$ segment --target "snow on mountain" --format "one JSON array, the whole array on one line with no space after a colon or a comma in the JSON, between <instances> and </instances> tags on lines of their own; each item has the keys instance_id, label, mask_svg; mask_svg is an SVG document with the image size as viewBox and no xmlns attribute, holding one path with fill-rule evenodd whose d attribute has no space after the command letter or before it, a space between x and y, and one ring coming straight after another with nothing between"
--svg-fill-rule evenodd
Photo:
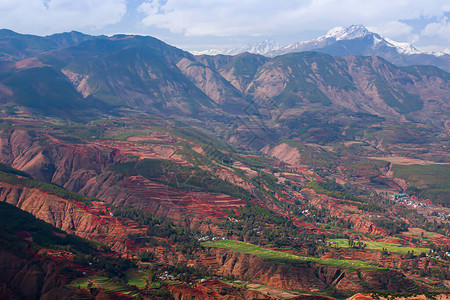
<instances>
[{"instance_id":1,"label":"snow on mountain","mask_svg":"<svg viewBox=\"0 0 450 300\"><path fill-rule=\"evenodd\" d=\"M373 33L369 32L363 25L353 25L347 28L341 27L336 27L328 31L328 32L325 36L325 38L333 38L337 41L342 40L348 40L352 39L363 38Z\"/></svg>"},{"instance_id":2,"label":"snow on mountain","mask_svg":"<svg viewBox=\"0 0 450 300\"><path fill-rule=\"evenodd\" d=\"M215 49L199 51L189 51L195 55L216 55L220 54L229 55L236 55L241 53L246 52L263 55L270 52L279 50L280 48L279 43L272 39L268 39L261 42L247 45L242 47L223 49Z\"/></svg>"},{"instance_id":3,"label":"snow on mountain","mask_svg":"<svg viewBox=\"0 0 450 300\"><path fill-rule=\"evenodd\" d=\"M270 56L274 56L291 52L307 51L312 50L319 49L340 41L346 41L367 38L371 37L373 42L372 45L375 48L383 45L394 49L400 54L410 55L413 54L424 54L425 52L419 50L409 43L399 42L383 37L376 33L370 31L362 25L352 25L346 28L340 26L331 29L323 36L307 41L302 41L281 47L278 42L272 39L268 39L258 43L235 48L221 49L215 49L199 51L189 51L195 55L200 55L204 54L211 55L223 54L228 55L234 55L245 52Z\"/></svg>"},{"instance_id":4,"label":"snow on mountain","mask_svg":"<svg viewBox=\"0 0 450 300\"><path fill-rule=\"evenodd\" d=\"M249 46L245 49L245 52L264 55L263 54L280 49L280 46L278 42L272 39L268 39L264 41L259 43L253 44Z\"/></svg>"},{"instance_id":5,"label":"snow on mountain","mask_svg":"<svg viewBox=\"0 0 450 300\"><path fill-rule=\"evenodd\" d=\"M388 38L384 38L385 41L389 44L396 48L397 51L402 54L408 54L406 55L417 54L421 54L426 53L415 48L412 44L407 43L397 42Z\"/></svg>"},{"instance_id":6,"label":"snow on mountain","mask_svg":"<svg viewBox=\"0 0 450 300\"><path fill-rule=\"evenodd\" d=\"M408 43L399 42L383 37L376 33L370 31L362 25L353 25L346 28L339 26L329 30L326 35L307 41L302 41L282 47L280 50L264 54L270 56L275 56L291 52L306 51L320 49L339 42L367 39L366 43L372 42L366 45L368 48L372 48L375 52L383 46L394 50L400 54L410 55L413 54L422 54L424 53Z\"/></svg>"},{"instance_id":7,"label":"snow on mountain","mask_svg":"<svg viewBox=\"0 0 450 300\"><path fill-rule=\"evenodd\" d=\"M346 28L342 27L336 27L331 29L323 36L312 39L308 41L302 41L281 47L275 40L271 39L258 43L237 48L225 49L217 49L201 51L191 51L191 53L198 55L202 54L215 55L219 54L234 55L245 52L248 52L273 57L293 52L312 51L317 51L333 55L343 56L352 55L379 56L384 58L394 64L403 66L406 65L433 65L448 71L450 71L450 61L449 48L442 52L428 52L420 50L408 43L395 41L372 32L362 25L353 25Z\"/></svg>"}]
</instances>

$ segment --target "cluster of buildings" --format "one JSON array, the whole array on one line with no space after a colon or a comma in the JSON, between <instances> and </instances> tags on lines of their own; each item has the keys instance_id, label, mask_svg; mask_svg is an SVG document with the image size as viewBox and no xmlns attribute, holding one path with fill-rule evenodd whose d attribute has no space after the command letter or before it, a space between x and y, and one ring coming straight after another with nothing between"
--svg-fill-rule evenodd
<instances>
[{"instance_id":1,"label":"cluster of buildings","mask_svg":"<svg viewBox=\"0 0 450 300\"><path fill-rule=\"evenodd\" d=\"M213 237L207 236L203 236L199 238L198 237L198 242L214 241L219 240L225 240L225 237Z\"/></svg>"},{"instance_id":2,"label":"cluster of buildings","mask_svg":"<svg viewBox=\"0 0 450 300\"><path fill-rule=\"evenodd\" d=\"M422 208L427 206L427 205L418 201L413 200L411 197L406 194L398 193L393 193L391 196L391 200L398 202L396 203L400 203L416 208Z\"/></svg>"},{"instance_id":3,"label":"cluster of buildings","mask_svg":"<svg viewBox=\"0 0 450 300\"><path fill-rule=\"evenodd\" d=\"M437 217L437 219L442 220L450 220L450 214L443 213L443 212L436 211L432 213L429 215Z\"/></svg>"}]
</instances>

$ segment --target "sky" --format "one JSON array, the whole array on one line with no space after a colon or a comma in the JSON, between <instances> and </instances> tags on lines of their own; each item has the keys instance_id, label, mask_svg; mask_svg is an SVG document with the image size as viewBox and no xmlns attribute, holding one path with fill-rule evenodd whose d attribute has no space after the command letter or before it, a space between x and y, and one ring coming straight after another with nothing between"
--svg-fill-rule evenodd
<instances>
[{"instance_id":1,"label":"sky","mask_svg":"<svg viewBox=\"0 0 450 300\"><path fill-rule=\"evenodd\" d=\"M450 0L276 0L106 0L0 0L0 28L5 28L26 34L46 35L74 30L89 34L98 35L103 34L110 35L122 33L154 36L170 44L186 50L197 50L231 48L259 42L269 38L276 40L283 46L292 43L324 35L333 27L341 26L345 27L355 24L362 24L372 31L397 41L412 43L420 49L430 51L450 51Z\"/></svg>"}]
</instances>

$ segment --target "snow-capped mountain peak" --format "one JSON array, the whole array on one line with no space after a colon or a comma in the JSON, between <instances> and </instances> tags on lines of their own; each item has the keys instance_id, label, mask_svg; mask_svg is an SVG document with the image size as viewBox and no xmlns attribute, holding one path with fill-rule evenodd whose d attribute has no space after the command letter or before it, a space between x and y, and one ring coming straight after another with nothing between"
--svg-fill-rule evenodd
<instances>
[{"instance_id":1,"label":"snow-capped mountain peak","mask_svg":"<svg viewBox=\"0 0 450 300\"><path fill-rule=\"evenodd\" d=\"M330 29L324 37L327 38L334 37L338 36L341 32L345 31L345 28L341 26L337 26L339 27L335 27L331 29Z\"/></svg>"},{"instance_id":2,"label":"snow-capped mountain peak","mask_svg":"<svg viewBox=\"0 0 450 300\"><path fill-rule=\"evenodd\" d=\"M281 49L279 44L276 40L270 39L265 40L265 41L246 46L246 52L258 54L263 54L267 53L271 51L275 51Z\"/></svg>"},{"instance_id":3,"label":"snow-capped mountain peak","mask_svg":"<svg viewBox=\"0 0 450 300\"><path fill-rule=\"evenodd\" d=\"M399 42L392 40L388 38L384 38L384 40L394 47L395 47L398 52L402 54L409 54L407 55L414 54L420 54L424 53L416 48L411 44L409 43Z\"/></svg>"},{"instance_id":4,"label":"snow-capped mountain peak","mask_svg":"<svg viewBox=\"0 0 450 300\"><path fill-rule=\"evenodd\" d=\"M362 25L354 25L347 27L336 27L329 30L325 35L306 41L302 41L281 47L272 38L258 43L237 48L219 50L191 51L194 54L204 54L213 55L220 54L235 55L240 53L247 52L273 57L293 52L314 51L340 56L356 55L375 56L383 57L394 64L400 65L429 64L437 66L445 70L450 70L450 48L440 52L428 52L419 50L410 43L398 42L371 31Z\"/></svg>"},{"instance_id":5,"label":"snow-capped mountain peak","mask_svg":"<svg viewBox=\"0 0 450 300\"><path fill-rule=\"evenodd\" d=\"M356 47L366 47L365 53L359 53L357 49L353 50L350 45L343 46L343 51L347 51L351 55L374 55L383 56L380 49L389 49L403 55L422 54L424 53L408 43L399 42L383 37L376 33L370 31L362 25L353 25L346 28L339 26L329 30L326 35L307 41L302 41L282 47L280 50L265 54L271 56L279 55L291 52L308 51L325 51L327 54L326 48L332 45L336 45L340 43L350 42L365 39L365 41L358 42ZM330 50L331 54L335 54Z\"/></svg>"},{"instance_id":6,"label":"snow-capped mountain peak","mask_svg":"<svg viewBox=\"0 0 450 300\"><path fill-rule=\"evenodd\" d=\"M349 41L372 37L372 45L367 45L370 47L377 48L381 46L385 46L394 50L401 54L407 55L424 53L408 43L399 42L383 37L376 33L369 31L364 25L352 25L345 28L341 26L330 29L325 35L308 41L302 41L281 47L278 42L272 39L268 39L258 43L246 45L242 47L223 49L215 49L200 51L192 51L190 52L196 55L206 54L209 55L215 55L219 54L234 55L245 52L263 55L272 56L293 52L306 51L320 49L328 46L334 43Z\"/></svg>"},{"instance_id":7,"label":"snow-capped mountain peak","mask_svg":"<svg viewBox=\"0 0 450 300\"><path fill-rule=\"evenodd\" d=\"M195 55L214 55L221 54L230 55L234 55L246 52L263 55L270 52L280 50L280 45L276 40L272 39L266 39L266 40L253 44L249 44L245 46L241 47L232 48L224 49L215 49L199 51L189 51Z\"/></svg>"},{"instance_id":8,"label":"snow-capped mountain peak","mask_svg":"<svg viewBox=\"0 0 450 300\"><path fill-rule=\"evenodd\" d=\"M373 34L362 25L352 25L352 26L345 28L340 26L332 29L328 31L324 38L334 38L338 41L339 40L349 40L353 39L362 38L371 34Z\"/></svg>"}]
</instances>

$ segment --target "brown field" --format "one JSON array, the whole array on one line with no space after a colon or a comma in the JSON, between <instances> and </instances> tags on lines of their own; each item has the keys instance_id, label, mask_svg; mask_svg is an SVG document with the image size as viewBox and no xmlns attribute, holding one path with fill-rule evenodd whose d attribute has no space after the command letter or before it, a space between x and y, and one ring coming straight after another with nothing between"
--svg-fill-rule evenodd
<instances>
[{"instance_id":1,"label":"brown field","mask_svg":"<svg viewBox=\"0 0 450 300\"><path fill-rule=\"evenodd\" d=\"M441 163L424 160L413 158L405 157L387 156L385 157L367 157L370 159L387 161L393 164L402 165L426 165L435 164L446 165L450 165L450 163Z\"/></svg>"},{"instance_id":2,"label":"brown field","mask_svg":"<svg viewBox=\"0 0 450 300\"><path fill-rule=\"evenodd\" d=\"M127 138L128 141L138 142L139 141L151 141L169 143L176 143L178 140L174 138L163 133L157 132L153 132L149 135L138 135L132 136Z\"/></svg>"},{"instance_id":3,"label":"brown field","mask_svg":"<svg viewBox=\"0 0 450 300\"><path fill-rule=\"evenodd\" d=\"M363 144L362 142L356 141L346 141L348 142L344 142L344 146L348 147L354 144Z\"/></svg>"},{"instance_id":4,"label":"brown field","mask_svg":"<svg viewBox=\"0 0 450 300\"><path fill-rule=\"evenodd\" d=\"M168 213L170 217L176 219L184 219L183 215L188 215L199 220L203 220L210 218L214 220L226 218L226 214L222 210L229 209L235 209L245 205L245 201L223 194L219 194L203 192L193 192L185 191L159 183L153 182L140 176L133 176L128 178L121 184L124 191L130 196L127 203L132 206L137 207L150 212L166 216Z\"/></svg>"}]
</instances>

